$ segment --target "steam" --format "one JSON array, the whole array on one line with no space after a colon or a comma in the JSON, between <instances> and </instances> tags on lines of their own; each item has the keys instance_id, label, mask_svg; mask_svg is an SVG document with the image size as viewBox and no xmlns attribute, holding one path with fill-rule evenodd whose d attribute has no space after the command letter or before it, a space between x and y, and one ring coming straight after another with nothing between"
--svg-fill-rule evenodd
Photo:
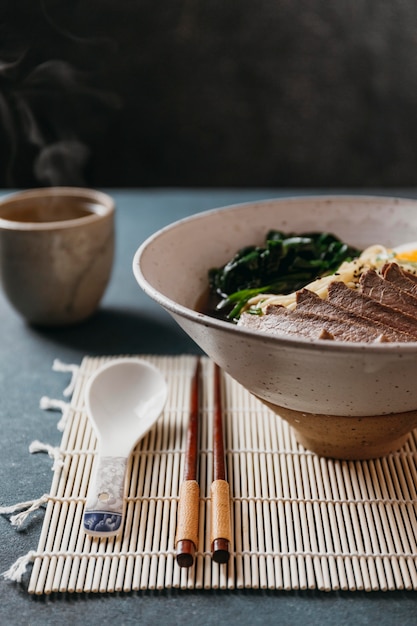
<instances>
[{"instance_id":1,"label":"steam","mask_svg":"<svg viewBox=\"0 0 417 626\"><path fill-rule=\"evenodd\" d=\"M4 45L0 51L0 132L4 137L2 150L6 149L7 154L2 155L3 169L6 186L21 186L22 172L41 185L86 185L85 173L91 156L91 145L96 137L103 134L111 111L121 106L120 98L110 90L102 86L99 63L96 63L93 70L80 67L80 46L84 46L89 52L86 58L105 59L107 53L102 46L108 46L108 42L94 39L88 40L74 36L61 26L56 26L53 33L56 58L38 61L41 52L31 43ZM41 5L40 16L44 18L44 27L49 31L54 22ZM72 44L77 53L72 55L77 61L66 58ZM61 52L63 58L57 58Z\"/></svg>"},{"instance_id":2,"label":"steam","mask_svg":"<svg viewBox=\"0 0 417 626\"><path fill-rule=\"evenodd\" d=\"M45 146L40 152L34 163L34 173L38 181L46 186L53 185L57 186L62 185L72 185L81 186L86 184L82 173L88 160L90 152L87 146L76 139L65 139Z\"/></svg>"}]
</instances>

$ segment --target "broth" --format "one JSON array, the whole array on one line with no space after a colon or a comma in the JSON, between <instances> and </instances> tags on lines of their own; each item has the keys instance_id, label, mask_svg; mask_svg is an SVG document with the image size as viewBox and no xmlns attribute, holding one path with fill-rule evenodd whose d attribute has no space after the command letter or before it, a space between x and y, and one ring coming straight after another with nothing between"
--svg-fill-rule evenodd
<instances>
[{"instance_id":1,"label":"broth","mask_svg":"<svg viewBox=\"0 0 417 626\"><path fill-rule=\"evenodd\" d=\"M217 310L217 306L220 301L220 298L208 288L207 288L198 298L194 307L195 311L217 319L230 322L231 320L227 319L227 314L230 309L222 309L221 311Z\"/></svg>"}]
</instances>

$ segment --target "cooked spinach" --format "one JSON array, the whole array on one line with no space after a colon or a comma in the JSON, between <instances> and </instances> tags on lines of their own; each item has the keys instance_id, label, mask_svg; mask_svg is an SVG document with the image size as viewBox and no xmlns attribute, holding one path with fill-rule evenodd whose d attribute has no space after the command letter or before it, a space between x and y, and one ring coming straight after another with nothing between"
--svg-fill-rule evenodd
<instances>
[{"instance_id":1,"label":"cooked spinach","mask_svg":"<svg viewBox=\"0 0 417 626\"><path fill-rule=\"evenodd\" d=\"M212 268L209 272L209 285L211 293L219 299L216 309L224 312L227 319L237 319L243 307L250 298L260 293L287 294L300 289L317 278L335 273L343 262L357 257L361 251L348 245L330 233L313 232L298 234L292 233L286 234L277 230L272 230L267 233L263 247L251 245L240 249L230 261L220 268Z\"/></svg>"}]
</instances>

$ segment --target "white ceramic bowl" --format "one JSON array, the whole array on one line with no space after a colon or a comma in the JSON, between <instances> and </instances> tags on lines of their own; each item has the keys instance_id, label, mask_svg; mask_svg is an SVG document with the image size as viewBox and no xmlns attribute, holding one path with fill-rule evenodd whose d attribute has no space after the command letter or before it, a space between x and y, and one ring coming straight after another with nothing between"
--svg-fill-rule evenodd
<instances>
[{"instance_id":1,"label":"white ceramic bowl","mask_svg":"<svg viewBox=\"0 0 417 626\"><path fill-rule=\"evenodd\" d=\"M195 311L196 303L207 287L208 269L224 264L239 248L249 244L261 244L267 231L272 228L288 231L327 231L360 248L376 243L392 246L417 239L417 201L409 199L360 196L304 196L241 204L197 214L168 226L156 233L141 245L134 257L133 268L136 279L143 290L170 313L177 322L202 349L229 374L251 392L270 405L301 413L337 416L374 416L417 411L417 343L396 344L384 343L374 345L279 337L251 331Z\"/></svg>"}]
</instances>

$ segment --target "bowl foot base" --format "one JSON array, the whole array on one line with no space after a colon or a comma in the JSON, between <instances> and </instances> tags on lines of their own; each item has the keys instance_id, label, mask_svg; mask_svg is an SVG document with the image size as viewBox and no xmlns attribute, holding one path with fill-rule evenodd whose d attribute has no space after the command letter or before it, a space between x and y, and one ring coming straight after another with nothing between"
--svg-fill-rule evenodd
<instances>
[{"instance_id":1,"label":"bowl foot base","mask_svg":"<svg viewBox=\"0 0 417 626\"><path fill-rule=\"evenodd\" d=\"M321 456L343 460L364 460L382 457L399 450L405 443L413 429L417 427L417 410L408 412L385 415L363 416L342 416L305 413L272 404L261 399L262 402L290 424L294 432L297 442L307 449Z\"/></svg>"},{"instance_id":2,"label":"bowl foot base","mask_svg":"<svg viewBox=\"0 0 417 626\"><path fill-rule=\"evenodd\" d=\"M342 460L367 460L379 458L400 450L408 438L408 434L392 440L385 445L378 443L374 445L368 442L361 444L356 444L352 447L345 443L339 445L323 441L319 441L304 435L292 427L297 442L307 449L320 456Z\"/></svg>"}]
</instances>

